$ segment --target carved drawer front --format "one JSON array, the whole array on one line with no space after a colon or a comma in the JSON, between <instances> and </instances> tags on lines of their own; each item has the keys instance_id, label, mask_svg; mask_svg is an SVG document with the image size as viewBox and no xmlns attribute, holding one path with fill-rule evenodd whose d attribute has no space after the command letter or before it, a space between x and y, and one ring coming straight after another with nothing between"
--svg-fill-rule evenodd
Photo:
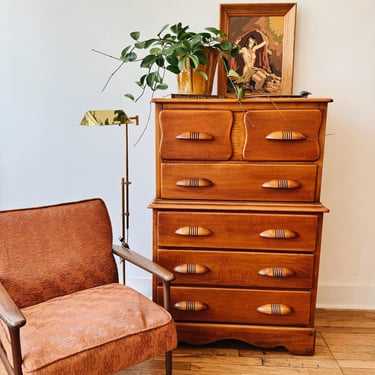
<instances>
[{"instance_id":1,"label":"carved drawer front","mask_svg":"<svg viewBox=\"0 0 375 375\"><path fill-rule=\"evenodd\" d=\"M180 199L235 200L290 201L311 202L315 201L317 167L313 165L283 165L228 163L162 163L161 168L161 198Z\"/></svg>"},{"instance_id":2,"label":"carved drawer front","mask_svg":"<svg viewBox=\"0 0 375 375\"><path fill-rule=\"evenodd\" d=\"M309 325L311 293L306 291L284 291L262 290L239 289L233 288L205 288L172 286L171 291L171 313L176 321L195 321L208 322L262 324L294 325ZM162 288L158 286L158 299L162 302Z\"/></svg>"},{"instance_id":3,"label":"carved drawer front","mask_svg":"<svg viewBox=\"0 0 375 375\"><path fill-rule=\"evenodd\" d=\"M321 152L319 140L322 121L322 113L318 110L294 110L268 111L261 110L259 111L248 111L245 115L246 140L243 155L245 160L265 160L269 161L273 160L284 161L313 161L319 159Z\"/></svg>"},{"instance_id":4,"label":"carved drawer front","mask_svg":"<svg viewBox=\"0 0 375 375\"><path fill-rule=\"evenodd\" d=\"M261 253L257 252L252 252L189 250L172 250L159 249L158 254L158 263L173 272L176 277L174 284L208 285L252 287L291 288L301 289L312 287L312 283L314 258L312 254Z\"/></svg>"},{"instance_id":5,"label":"carved drawer front","mask_svg":"<svg viewBox=\"0 0 375 375\"><path fill-rule=\"evenodd\" d=\"M230 160L232 153L232 148L230 135L233 121L233 116L231 111L218 110L206 111L176 110L165 110L160 113L159 117L161 134L160 151L160 155L162 159L179 160Z\"/></svg>"},{"instance_id":6,"label":"carved drawer front","mask_svg":"<svg viewBox=\"0 0 375 375\"><path fill-rule=\"evenodd\" d=\"M157 214L157 225L158 231L157 235L158 247L211 248L269 250L281 250L313 252L315 250L318 225L318 215L298 214L258 214L238 213L162 211Z\"/></svg>"}]
</instances>

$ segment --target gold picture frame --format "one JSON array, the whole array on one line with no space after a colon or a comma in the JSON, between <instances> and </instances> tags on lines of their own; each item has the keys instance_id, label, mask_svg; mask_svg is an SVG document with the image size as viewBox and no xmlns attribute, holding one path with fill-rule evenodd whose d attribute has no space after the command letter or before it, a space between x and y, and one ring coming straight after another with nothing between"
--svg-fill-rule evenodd
<instances>
[{"instance_id":1,"label":"gold picture frame","mask_svg":"<svg viewBox=\"0 0 375 375\"><path fill-rule=\"evenodd\" d=\"M229 41L238 43L240 47L240 53L238 57L229 59L229 68L235 71L239 77L228 77L223 66L219 66L218 83L218 94L225 96L234 95L233 83L242 88L246 95L292 95L293 85L294 51L296 15L297 3L245 3L243 4L220 4L220 27L228 36Z\"/></svg>"}]
</instances>

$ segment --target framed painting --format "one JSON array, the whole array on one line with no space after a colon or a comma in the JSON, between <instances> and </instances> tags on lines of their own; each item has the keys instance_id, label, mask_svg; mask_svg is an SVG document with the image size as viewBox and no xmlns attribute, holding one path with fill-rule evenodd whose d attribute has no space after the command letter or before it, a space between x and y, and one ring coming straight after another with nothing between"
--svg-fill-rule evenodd
<instances>
[{"instance_id":1,"label":"framed painting","mask_svg":"<svg viewBox=\"0 0 375 375\"><path fill-rule=\"evenodd\" d=\"M220 27L228 36L228 40L239 45L239 55L228 62L228 68L236 73L228 75L223 66L219 66L218 87L218 95L229 96L234 94L234 84L243 89L246 96L253 95L292 95L293 85L294 48L296 13L296 3L259 3L255 4L245 3L243 4L220 4Z\"/></svg>"}]
</instances>

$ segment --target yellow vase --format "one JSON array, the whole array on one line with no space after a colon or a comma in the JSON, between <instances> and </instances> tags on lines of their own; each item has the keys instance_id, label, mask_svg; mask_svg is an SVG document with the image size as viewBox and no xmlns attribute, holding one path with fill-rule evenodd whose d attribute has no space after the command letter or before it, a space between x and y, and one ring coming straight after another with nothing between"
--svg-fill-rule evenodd
<instances>
[{"instance_id":1,"label":"yellow vase","mask_svg":"<svg viewBox=\"0 0 375 375\"><path fill-rule=\"evenodd\" d=\"M178 94L205 95L209 95L212 94L213 82L217 65L218 55L217 51L214 49L206 49L205 53L207 57L207 64L198 66L198 70L204 71L208 77L207 81L199 72L194 71L190 64L190 60L188 58L185 62L185 69L180 73L177 76Z\"/></svg>"}]
</instances>

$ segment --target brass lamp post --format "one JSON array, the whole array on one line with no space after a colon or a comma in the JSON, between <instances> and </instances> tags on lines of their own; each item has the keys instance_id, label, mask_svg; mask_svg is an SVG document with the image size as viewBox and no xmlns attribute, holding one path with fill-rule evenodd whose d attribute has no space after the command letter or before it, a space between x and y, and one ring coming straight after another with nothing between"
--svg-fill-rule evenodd
<instances>
[{"instance_id":1,"label":"brass lamp post","mask_svg":"<svg viewBox=\"0 0 375 375\"><path fill-rule=\"evenodd\" d=\"M116 125L118 126L125 125L125 178L122 176L121 183L122 207L121 206L122 226L122 234L119 239L123 247L129 249L128 241L129 223L129 186L131 183L129 180L129 161L128 150L129 146L128 137L128 125L131 124L139 125L139 119L138 115L131 117L127 116L123 110L89 110L84 115L81 121L80 125L95 126L107 126ZM125 266L123 261L123 281L125 284Z\"/></svg>"}]
</instances>

